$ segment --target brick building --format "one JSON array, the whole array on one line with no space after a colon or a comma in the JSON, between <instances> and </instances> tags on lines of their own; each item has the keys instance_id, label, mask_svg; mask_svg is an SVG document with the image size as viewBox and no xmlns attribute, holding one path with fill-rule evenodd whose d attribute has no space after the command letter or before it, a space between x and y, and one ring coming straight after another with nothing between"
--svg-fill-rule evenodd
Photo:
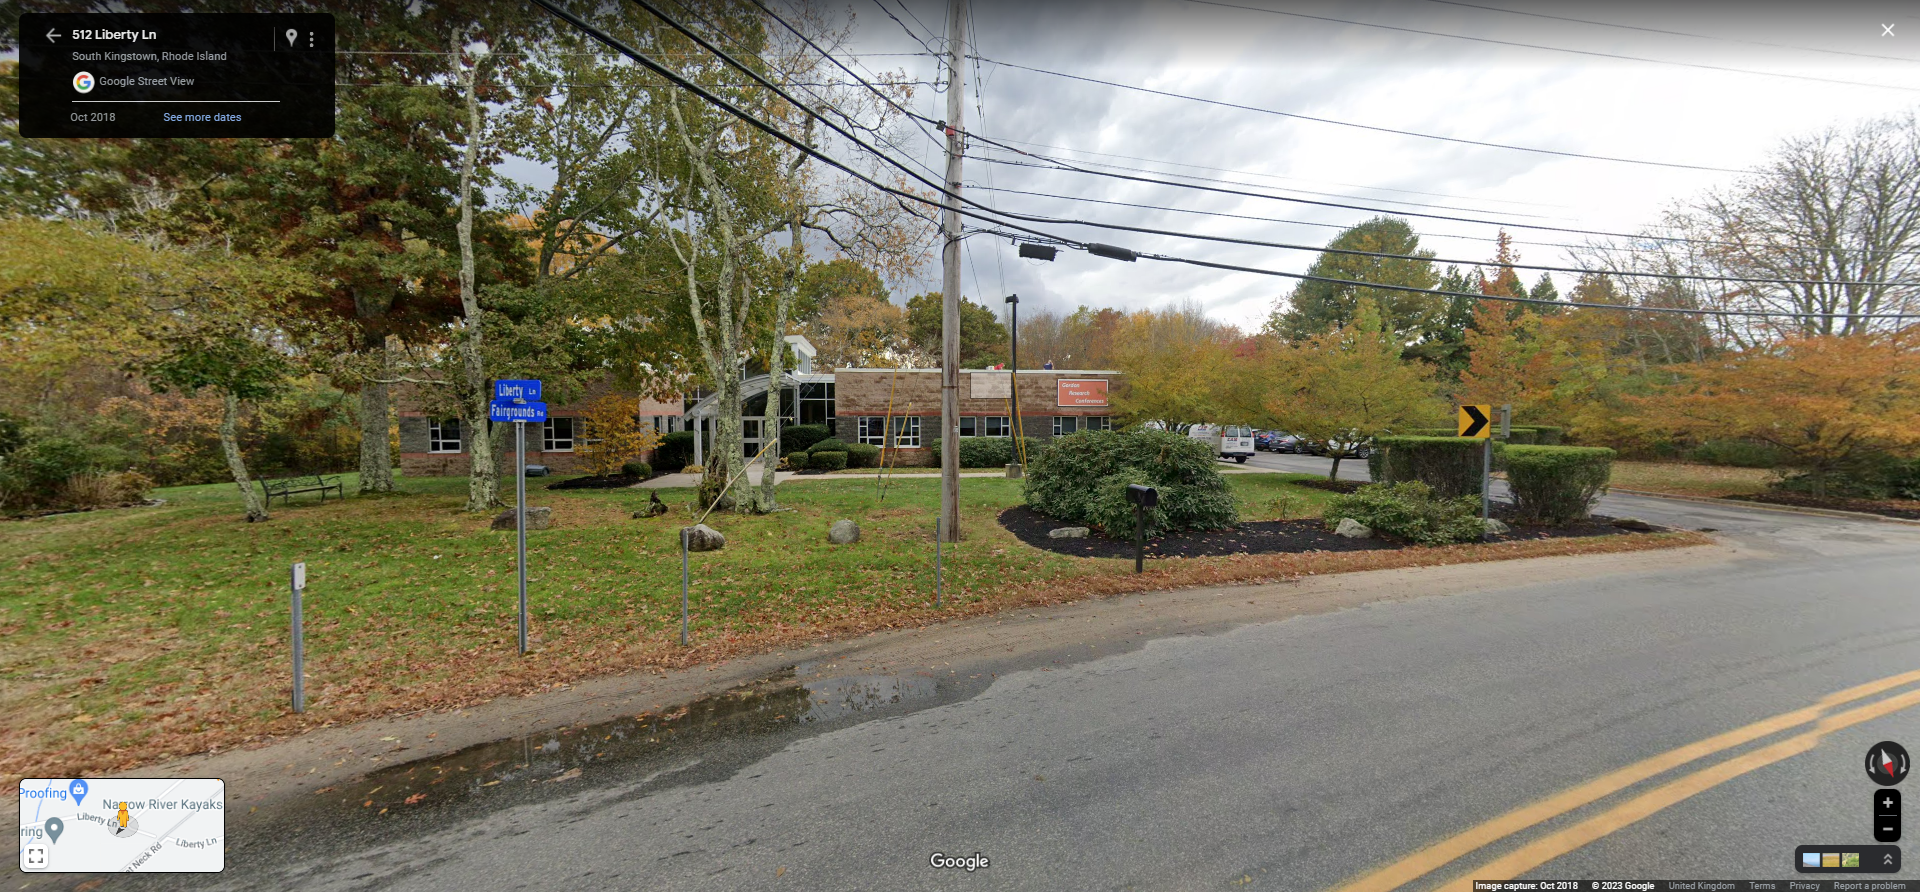
<instances>
[{"instance_id":1,"label":"brick building","mask_svg":"<svg viewBox=\"0 0 1920 892\"><path fill-rule=\"evenodd\" d=\"M436 418L423 410L419 385L404 385L395 388L400 444L399 467L406 476L463 476L469 473L472 433L457 420ZM544 465L558 474L580 471L580 458L575 451L583 428L580 419L589 404L615 390L606 381L591 385L579 400L564 404L549 404L547 422L527 424L527 463ZM663 401L644 399L630 393L623 393L633 404L641 423L663 432L679 429L684 404L678 399ZM496 424L493 430L497 455L502 472L511 475L514 433L512 424Z\"/></svg>"},{"instance_id":2,"label":"brick building","mask_svg":"<svg viewBox=\"0 0 1920 892\"><path fill-rule=\"evenodd\" d=\"M1004 370L962 370L959 374L959 436L1003 437L1012 435L1016 411L1011 391L1015 379L1019 390L1017 413L1023 434L1028 440L1043 440L1084 429L1111 428L1109 392L1119 372L1100 370L1022 370L1016 375ZM941 372L937 369L882 369L844 368L834 370L835 435L846 442L879 445L900 451L888 460L904 466L933 465L931 445L941 434ZM892 416L892 429L889 433L887 417Z\"/></svg>"}]
</instances>

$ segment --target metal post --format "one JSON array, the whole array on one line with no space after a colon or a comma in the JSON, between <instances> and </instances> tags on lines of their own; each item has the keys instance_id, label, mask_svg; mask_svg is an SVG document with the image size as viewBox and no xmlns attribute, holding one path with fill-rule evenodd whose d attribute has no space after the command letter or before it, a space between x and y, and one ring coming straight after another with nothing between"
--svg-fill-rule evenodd
<instances>
[{"instance_id":1,"label":"metal post","mask_svg":"<svg viewBox=\"0 0 1920 892\"><path fill-rule=\"evenodd\" d=\"M519 608L519 653L525 655L528 651L527 570L525 515L526 502L525 475L526 471L524 421L515 421L517 465L516 482L517 557Z\"/></svg>"},{"instance_id":2,"label":"metal post","mask_svg":"<svg viewBox=\"0 0 1920 892\"><path fill-rule=\"evenodd\" d=\"M292 691L292 710L296 713L304 713L304 657L303 606L302 597L305 580L305 566L303 561L292 565L291 607L292 670L293 674Z\"/></svg>"},{"instance_id":3,"label":"metal post","mask_svg":"<svg viewBox=\"0 0 1920 892\"><path fill-rule=\"evenodd\" d=\"M1489 436L1483 440L1482 516L1484 529L1489 518L1490 496L1491 446L1492 440ZM1483 539L1487 535L1483 533Z\"/></svg>"},{"instance_id":4,"label":"metal post","mask_svg":"<svg viewBox=\"0 0 1920 892\"><path fill-rule=\"evenodd\" d=\"M941 545L942 519L936 517L936 534L935 538L936 550L936 608L940 608L943 603L942 554Z\"/></svg>"},{"instance_id":5,"label":"metal post","mask_svg":"<svg viewBox=\"0 0 1920 892\"><path fill-rule=\"evenodd\" d=\"M681 644L685 646L689 645L689 623L688 619L689 605L689 561L688 554L689 550L690 528L681 528L680 533L680 539L682 554L682 617Z\"/></svg>"},{"instance_id":6,"label":"metal post","mask_svg":"<svg viewBox=\"0 0 1920 892\"><path fill-rule=\"evenodd\" d=\"M1136 548L1136 574L1143 573L1144 549L1144 510L1142 506L1136 503L1134 509L1136 520L1135 542Z\"/></svg>"},{"instance_id":7,"label":"metal post","mask_svg":"<svg viewBox=\"0 0 1920 892\"><path fill-rule=\"evenodd\" d=\"M950 21L948 27L946 141L946 191L942 222L945 240L943 255L941 382L941 489L940 516L944 522L937 535L958 542L961 536L959 494L958 389L958 368L960 345L961 260L962 236L958 197L962 187L962 160L964 149L963 117L966 61L965 36L968 17L967 0L950 0Z\"/></svg>"}]
</instances>

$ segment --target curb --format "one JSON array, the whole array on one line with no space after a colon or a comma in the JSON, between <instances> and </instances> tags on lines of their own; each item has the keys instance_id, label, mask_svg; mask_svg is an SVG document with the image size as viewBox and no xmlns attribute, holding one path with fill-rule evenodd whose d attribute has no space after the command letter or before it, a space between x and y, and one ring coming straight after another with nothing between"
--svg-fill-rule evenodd
<instances>
[{"instance_id":1,"label":"curb","mask_svg":"<svg viewBox=\"0 0 1920 892\"><path fill-rule=\"evenodd\" d=\"M1783 505L1722 498L1665 493L1614 487L1610 487L1608 492L1663 499L1677 500L1756 510L1846 519L1860 519L1920 526L1920 521L1865 512Z\"/></svg>"}]
</instances>

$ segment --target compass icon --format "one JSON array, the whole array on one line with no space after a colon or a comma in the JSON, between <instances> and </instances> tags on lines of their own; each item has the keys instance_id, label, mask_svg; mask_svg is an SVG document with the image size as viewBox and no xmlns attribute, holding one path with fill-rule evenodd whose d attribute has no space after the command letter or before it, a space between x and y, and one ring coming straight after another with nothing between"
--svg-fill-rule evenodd
<instances>
[{"instance_id":1,"label":"compass icon","mask_svg":"<svg viewBox=\"0 0 1920 892\"><path fill-rule=\"evenodd\" d=\"M1910 767L1910 761L1906 750L1898 744L1890 741L1884 741L1874 745L1869 749L1865 761L1865 767L1868 775L1874 782L1883 786L1891 786L1900 783L1906 776Z\"/></svg>"}]
</instances>

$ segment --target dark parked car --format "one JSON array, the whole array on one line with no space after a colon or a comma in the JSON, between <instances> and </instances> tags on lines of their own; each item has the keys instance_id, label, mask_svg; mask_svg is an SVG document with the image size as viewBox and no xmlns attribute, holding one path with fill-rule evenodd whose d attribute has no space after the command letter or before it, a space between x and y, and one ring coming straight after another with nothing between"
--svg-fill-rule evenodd
<instances>
[{"instance_id":1,"label":"dark parked car","mask_svg":"<svg viewBox=\"0 0 1920 892\"><path fill-rule=\"evenodd\" d=\"M1301 453L1304 449L1302 442L1298 437L1290 434L1279 434L1274 440L1270 450L1278 453L1291 454Z\"/></svg>"},{"instance_id":2,"label":"dark parked car","mask_svg":"<svg viewBox=\"0 0 1920 892\"><path fill-rule=\"evenodd\" d=\"M1274 448L1274 441L1280 434L1274 431L1261 431L1256 433L1254 438L1256 451L1272 451Z\"/></svg>"}]
</instances>

